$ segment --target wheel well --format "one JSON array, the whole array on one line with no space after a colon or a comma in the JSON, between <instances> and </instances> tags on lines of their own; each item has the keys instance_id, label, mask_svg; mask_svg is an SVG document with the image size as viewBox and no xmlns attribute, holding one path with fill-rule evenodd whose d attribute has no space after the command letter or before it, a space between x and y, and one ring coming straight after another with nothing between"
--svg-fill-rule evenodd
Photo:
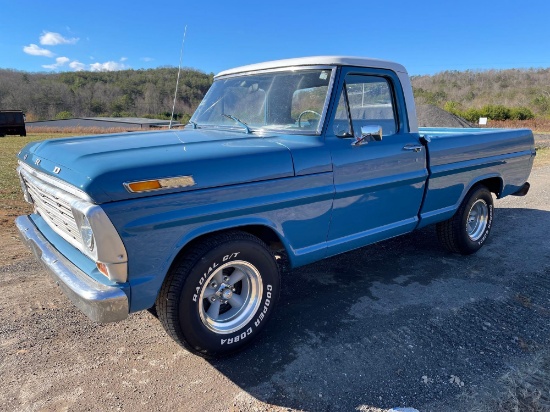
<instances>
[{"instance_id":1,"label":"wheel well","mask_svg":"<svg viewBox=\"0 0 550 412\"><path fill-rule=\"evenodd\" d=\"M247 232L263 241L274 253L279 252L287 253L284 245L276 232L272 229L266 226L258 225L249 225L245 226L239 226L232 228L211 232L198 236L185 245L178 253L172 262L169 271L177 264L186 252L188 250L209 237L218 234L226 232L235 231ZM149 311L155 316L156 316L155 304Z\"/></svg>"},{"instance_id":2,"label":"wheel well","mask_svg":"<svg viewBox=\"0 0 550 412\"><path fill-rule=\"evenodd\" d=\"M248 233L260 239L274 252L285 251L285 248L277 233L272 229L266 226L258 225L247 225L245 226L239 226L232 228L206 233L195 238L185 245L178 253L178 254L174 260L176 263L179 259L186 251L210 236L231 231L239 231Z\"/></svg>"},{"instance_id":3,"label":"wheel well","mask_svg":"<svg viewBox=\"0 0 550 412\"><path fill-rule=\"evenodd\" d=\"M250 225L236 228L238 230L244 231L253 235L257 237L267 244L269 248L275 251L280 251L285 249L285 248L278 235L274 230L268 227L260 225Z\"/></svg>"},{"instance_id":4,"label":"wheel well","mask_svg":"<svg viewBox=\"0 0 550 412\"><path fill-rule=\"evenodd\" d=\"M496 194L497 198L501 196L502 190L502 179L498 177L492 177L494 178L490 178L477 182L476 185L480 184L486 186L491 192Z\"/></svg>"}]
</instances>

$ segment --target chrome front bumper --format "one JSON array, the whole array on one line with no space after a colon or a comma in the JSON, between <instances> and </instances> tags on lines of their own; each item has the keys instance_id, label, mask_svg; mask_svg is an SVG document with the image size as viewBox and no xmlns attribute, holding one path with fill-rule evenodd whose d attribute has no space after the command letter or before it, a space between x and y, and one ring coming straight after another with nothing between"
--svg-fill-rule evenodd
<instances>
[{"instance_id":1,"label":"chrome front bumper","mask_svg":"<svg viewBox=\"0 0 550 412\"><path fill-rule=\"evenodd\" d=\"M58 252L43 236L28 216L19 216L15 222L22 239L34 253L37 258L46 268L57 284L77 307L92 320L100 323L115 322L128 318L129 308L128 297L122 290L116 287L104 285L92 279Z\"/></svg>"}]
</instances>

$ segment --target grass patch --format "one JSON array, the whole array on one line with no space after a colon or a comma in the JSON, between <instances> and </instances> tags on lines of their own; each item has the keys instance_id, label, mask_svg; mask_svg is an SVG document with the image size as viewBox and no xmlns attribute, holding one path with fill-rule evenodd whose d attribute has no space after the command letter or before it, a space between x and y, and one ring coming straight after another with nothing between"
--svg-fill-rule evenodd
<instances>
[{"instance_id":1,"label":"grass patch","mask_svg":"<svg viewBox=\"0 0 550 412\"><path fill-rule=\"evenodd\" d=\"M534 166L536 167L545 166L549 166L550 164L550 148L541 148L537 149L537 154L535 158Z\"/></svg>"}]
</instances>

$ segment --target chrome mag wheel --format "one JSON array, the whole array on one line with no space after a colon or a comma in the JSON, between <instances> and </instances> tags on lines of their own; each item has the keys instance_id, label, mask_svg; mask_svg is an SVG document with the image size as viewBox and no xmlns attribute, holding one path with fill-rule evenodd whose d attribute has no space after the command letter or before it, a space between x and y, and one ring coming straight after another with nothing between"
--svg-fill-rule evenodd
<instances>
[{"instance_id":1,"label":"chrome mag wheel","mask_svg":"<svg viewBox=\"0 0 550 412\"><path fill-rule=\"evenodd\" d=\"M482 199L478 199L472 206L467 217L466 228L468 236L474 242L480 239L483 235L487 226L488 222L489 211L487 203Z\"/></svg>"},{"instance_id":2,"label":"chrome mag wheel","mask_svg":"<svg viewBox=\"0 0 550 412\"><path fill-rule=\"evenodd\" d=\"M205 281L198 300L198 308L201 321L211 331L220 334L228 334L239 330L248 324L259 308L262 299L263 287L261 274L255 266L248 262L237 260L225 264L217 268Z\"/></svg>"}]
</instances>

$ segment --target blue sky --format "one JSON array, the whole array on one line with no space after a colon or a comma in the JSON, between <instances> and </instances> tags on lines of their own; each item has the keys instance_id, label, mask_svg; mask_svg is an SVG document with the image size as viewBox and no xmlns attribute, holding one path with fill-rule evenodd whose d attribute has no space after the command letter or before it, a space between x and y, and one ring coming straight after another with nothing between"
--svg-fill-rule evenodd
<instances>
[{"instance_id":1,"label":"blue sky","mask_svg":"<svg viewBox=\"0 0 550 412\"><path fill-rule=\"evenodd\" d=\"M353 55L393 60L406 65L410 74L429 74L449 70L550 67L550 2L546 0L498 1L468 0L449 2L439 0L335 1L280 0L276 1L153 1L78 1L0 0L0 67L34 72L51 71L136 69L178 65L182 35L187 24L187 34L184 49L183 66L215 73L235 66L283 58L317 55Z\"/></svg>"}]
</instances>

